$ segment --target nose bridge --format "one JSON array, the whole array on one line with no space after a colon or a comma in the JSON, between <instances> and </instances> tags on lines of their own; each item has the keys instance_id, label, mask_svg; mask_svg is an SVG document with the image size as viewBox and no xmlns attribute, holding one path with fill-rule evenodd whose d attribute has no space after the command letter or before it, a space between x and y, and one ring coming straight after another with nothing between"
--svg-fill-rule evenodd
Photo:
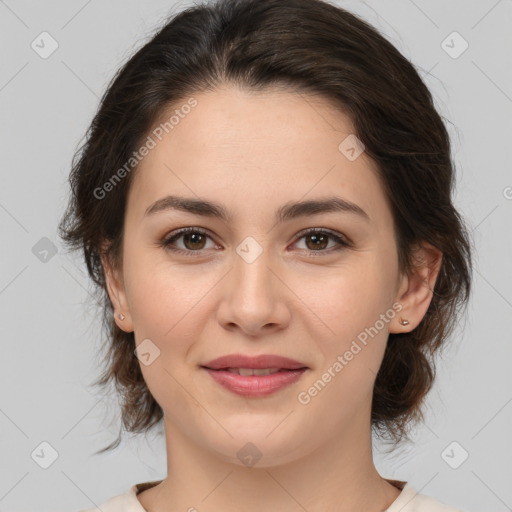
<instances>
[{"instance_id":1,"label":"nose bridge","mask_svg":"<svg viewBox=\"0 0 512 512\"><path fill-rule=\"evenodd\" d=\"M236 254L234 261L233 276L232 276L235 295L238 295L237 301L250 303L256 300L260 302L260 306L265 302L272 302L273 298L274 287L272 281L274 277L269 267L271 266L271 257L270 248L262 242L258 242L252 237L246 237L239 245L236 249Z\"/></svg>"}]
</instances>

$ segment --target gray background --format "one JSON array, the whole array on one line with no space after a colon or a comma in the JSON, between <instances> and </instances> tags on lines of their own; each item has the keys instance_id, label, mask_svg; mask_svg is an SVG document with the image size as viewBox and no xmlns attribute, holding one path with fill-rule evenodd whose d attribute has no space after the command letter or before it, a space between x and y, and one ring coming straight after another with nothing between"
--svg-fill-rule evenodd
<instances>
[{"instance_id":1,"label":"gray background","mask_svg":"<svg viewBox=\"0 0 512 512\"><path fill-rule=\"evenodd\" d=\"M100 504L138 482L163 478L166 471L163 437L154 434L126 440L114 453L98 457L91 454L109 442L117 431L115 397L101 396L89 384L97 374L97 350L102 343L97 312L87 300L91 287L79 256L66 254L55 230L69 193L66 181L72 156L91 121L99 99L115 70L154 33L166 14L182 9L188 2L117 0L30 1L0 0L0 107L1 111L0 266L1 355L0 362L0 511L71 511ZM511 1L375 0L368 2L338 2L378 27L420 70L450 131L458 176L456 202L470 226L477 250L474 294L467 313L438 367L438 380L428 399L425 425L414 432L414 446L406 446L390 457L382 454L376 444L376 464L383 477L407 480L421 492L469 511L512 511L512 402L511 372L512 288L511 252L512 182L510 151L512 140ZM46 30L60 46L45 60L30 45ZM46 440L59 456L46 470L39 466L52 451L43 447L44 458L30 455ZM447 38L455 30L470 44L462 55L452 58L462 48L460 39ZM465 450L470 455L461 465Z\"/></svg>"}]
</instances>

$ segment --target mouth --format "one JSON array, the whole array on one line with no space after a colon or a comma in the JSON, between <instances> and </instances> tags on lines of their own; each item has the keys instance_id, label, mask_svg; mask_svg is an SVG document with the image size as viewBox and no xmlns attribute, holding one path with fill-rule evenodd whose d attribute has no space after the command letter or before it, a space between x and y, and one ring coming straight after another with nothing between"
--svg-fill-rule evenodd
<instances>
[{"instance_id":1,"label":"mouth","mask_svg":"<svg viewBox=\"0 0 512 512\"><path fill-rule=\"evenodd\" d=\"M201 366L214 380L224 388L238 395L246 397L261 397L270 395L298 381L309 368L301 362L280 356L269 355L249 356L237 354L221 357Z\"/></svg>"},{"instance_id":2,"label":"mouth","mask_svg":"<svg viewBox=\"0 0 512 512\"><path fill-rule=\"evenodd\" d=\"M255 356L250 356L242 354L232 354L220 357L210 361L202 366L213 370L226 370L230 369L237 370L268 370L272 371L289 370L294 370L308 367L304 363L282 356L268 354L264 354Z\"/></svg>"},{"instance_id":3,"label":"mouth","mask_svg":"<svg viewBox=\"0 0 512 512\"><path fill-rule=\"evenodd\" d=\"M283 372L294 371L293 369L283 368L228 368L230 367L224 368L214 369L206 367L205 368L215 371L225 371L236 375L247 376L255 376L272 375L279 372ZM298 368L299 370L303 368ZM305 367L302 369L306 369Z\"/></svg>"}]
</instances>

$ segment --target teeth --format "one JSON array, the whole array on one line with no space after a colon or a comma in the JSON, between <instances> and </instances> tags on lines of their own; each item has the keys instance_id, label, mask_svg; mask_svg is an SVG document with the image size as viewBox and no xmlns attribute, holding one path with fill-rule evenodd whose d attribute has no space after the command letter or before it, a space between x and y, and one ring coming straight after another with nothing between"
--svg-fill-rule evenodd
<instances>
[{"instance_id":1,"label":"teeth","mask_svg":"<svg viewBox=\"0 0 512 512\"><path fill-rule=\"evenodd\" d=\"M231 373L238 374L242 376L250 376L257 375L255 376L268 375L273 374L279 372L278 368L255 369L249 368L230 368L227 370Z\"/></svg>"}]
</instances>

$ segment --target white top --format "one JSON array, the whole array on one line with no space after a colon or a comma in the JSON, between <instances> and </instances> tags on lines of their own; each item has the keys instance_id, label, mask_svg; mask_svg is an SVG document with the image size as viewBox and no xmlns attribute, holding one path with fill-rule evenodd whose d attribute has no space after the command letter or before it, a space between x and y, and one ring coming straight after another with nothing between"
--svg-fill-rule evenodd
<instances>
[{"instance_id":1,"label":"white top","mask_svg":"<svg viewBox=\"0 0 512 512\"><path fill-rule=\"evenodd\" d=\"M406 482L385 479L402 491L394 502L383 512L463 512L460 510L444 504L431 497L418 493L411 485ZM136 495L146 489L158 484L160 481L147 482L135 484L128 490L124 493L110 498L98 508L81 509L77 512L147 512L137 498Z\"/></svg>"}]
</instances>

